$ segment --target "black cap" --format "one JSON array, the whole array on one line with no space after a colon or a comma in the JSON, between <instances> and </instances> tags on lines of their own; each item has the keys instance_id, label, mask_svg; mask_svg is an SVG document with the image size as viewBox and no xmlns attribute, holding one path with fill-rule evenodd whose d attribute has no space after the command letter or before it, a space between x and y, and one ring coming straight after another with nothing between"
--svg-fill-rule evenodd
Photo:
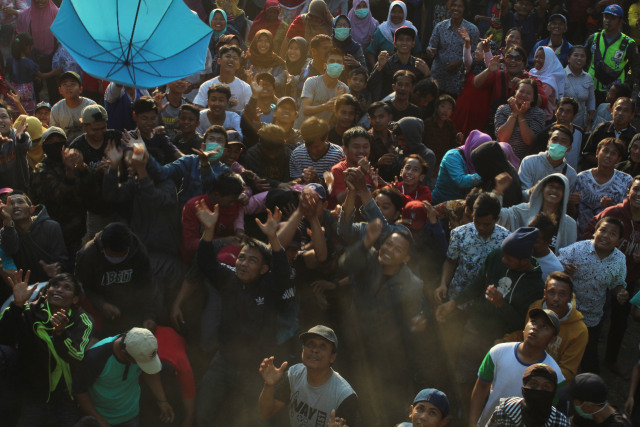
<instances>
[{"instance_id":1,"label":"black cap","mask_svg":"<svg viewBox=\"0 0 640 427\"><path fill-rule=\"evenodd\" d=\"M556 331L556 336L560 331L560 321L556 313L548 309L534 308L529 311L528 315L530 319L536 316L542 315L551 323Z\"/></svg>"},{"instance_id":2,"label":"black cap","mask_svg":"<svg viewBox=\"0 0 640 427\"><path fill-rule=\"evenodd\" d=\"M325 339L333 344L336 351L338 347L338 340L336 335L332 328L322 325L316 325L304 333L299 336L300 340L304 343L310 336L318 336Z\"/></svg>"},{"instance_id":3,"label":"black cap","mask_svg":"<svg viewBox=\"0 0 640 427\"><path fill-rule=\"evenodd\" d=\"M410 35L414 41L416 37L416 33L414 29L408 26L402 26L397 29L396 30L394 34L394 40L400 35L405 34Z\"/></svg>"},{"instance_id":4,"label":"black cap","mask_svg":"<svg viewBox=\"0 0 640 427\"><path fill-rule=\"evenodd\" d=\"M607 400L607 389L606 385L601 377L592 373L583 373L574 377L573 381L570 386L564 388L559 391L559 397L566 400L577 400L583 402L587 402L599 404L605 403Z\"/></svg>"},{"instance_id":5,"label":"black cap","mask_svg":"<svg viewBox=\"0 0 640 427\"><path fill-rule=\"evenodd\" d=\"M555 385L553 386L557 386L557 375L554 369L550 366L546 364L542 363L535 363L537 364L530 365L525 371L523 375L523 384L526 384L530 378L535 377L541 377L547 379Z\"/></svg>"}]
</instances>

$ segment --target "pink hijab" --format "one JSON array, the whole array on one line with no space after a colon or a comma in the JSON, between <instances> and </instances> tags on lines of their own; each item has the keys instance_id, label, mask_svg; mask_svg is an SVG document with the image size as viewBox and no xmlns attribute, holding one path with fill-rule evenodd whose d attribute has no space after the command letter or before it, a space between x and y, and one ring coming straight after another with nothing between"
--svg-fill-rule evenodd
<instances>
[{"instance_id":1,"label":"pink hijab","mask_svg":"<svg viewBox=\"0 0 640 427\"><path fill-rule=\"evenodd\" d=\"M30 7L19 11L16 28L16 33L27 33L31 34L34 40L34 48L40 52L46 54L50 54L54 53L56 45L56 40L50 29L50 28L58 13L58 9L53 2L49 0L47 5L42 9L37 8L33 1Z\"/></svg>"},{"instance_id":2,"label":"pink hijab","mask_svg":"<svg viewBox=\"0 0 640 427\"><path fill-rule=\"evenodd\" d=\"M520 162L520 160L515 153L512 147L509 143L505 142L499 142L500 145L507 158L508 161L513 165L517 172L519 170Z\"/></svg>"},{"instance_id":3,"label":"pink hijab","mask_svg":"<svg viewBox=\"0 0 640 427\"><path fill-rule=\"evenodd\" d=\"M367 9L370 9L369 0L354 0L353 5L347 16L351 23L351 37L360 44L363 50L370 44L371 38L375 32L376 29L379 25L378 21L373 17L370 10L365 18L358 18L355 13L356 7L363 1L367 4Z\"/></svg>"},{"instance_id":4,"label":"pink hijab","mask_svg":"<svg viewBox=\"0 0 640 427\"><path fill-rule=\"evenodd\" d=\"M486 142L492 141L492 139L489 135L478 130L472 130L469 134L466 140L464 145L458 148L458 149L462 150L462 154L463 153L468 174L472 174L476 173L475 168L471 160L471 154L473 150L482 144Z\"/></svg>"}]
</instances>

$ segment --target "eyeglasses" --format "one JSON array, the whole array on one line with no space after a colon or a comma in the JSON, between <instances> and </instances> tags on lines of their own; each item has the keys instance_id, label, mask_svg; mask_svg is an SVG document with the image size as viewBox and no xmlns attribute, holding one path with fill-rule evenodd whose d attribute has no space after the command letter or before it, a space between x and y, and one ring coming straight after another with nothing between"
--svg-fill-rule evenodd
<instances>
[{"instance_id":1,"label":"eyeglasses","mask_svg":"<svg viewBox=\"0 0 640 427\"><path fill-rule=\"evenodd\" d=\"M516 61L522 61L523 59L521 55L516 55L510 54L508 55L507 55L506 59L510 59Z\"/></svg>"}]
</instances>

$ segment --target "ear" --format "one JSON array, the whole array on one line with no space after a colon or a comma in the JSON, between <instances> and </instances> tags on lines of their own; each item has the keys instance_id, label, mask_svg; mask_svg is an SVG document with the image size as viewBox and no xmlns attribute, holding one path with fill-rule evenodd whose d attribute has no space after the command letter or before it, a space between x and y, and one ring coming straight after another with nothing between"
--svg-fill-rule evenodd
<instances>
[{"instance_id":1,"label":"ear","mask_svg":"<svg viewBox=\"0 0 640 427\"><path fill-rule=\"evenodd\" d=\"M218 64L221 64L221 59L219 56L216 61L217 61Z\"/></svg>"},{"instance_id":2,"label":"ear","mask_svg":"<svg viewBox=\"0 0 640 427\"><path fill-rule=\"evenodd\" d=\"M72 300L72 305L77 305L79 301L79 296L74 296Z\"/></svg>"},{"instance_id":3,"label":"ear","mask_svg":"<svg viewBox=\"0 0 640 427\"><path fill-rule=\"evenodd\" d=\"M37 206L32 205L31 207L30 205L30 212L33 213L36 207Z\"/></svg>"},{"instance_id":4,"label":"ear","mask_svg":"<svg viewBox=\"0 0 640 427\"><path fill-rule=\"evenodd\" d=\"M438 424L438 427L444 427L448 425L450 420L450 418L448 417L441 419Z\"/></svg>"},{"instance_id":5,"label":"ear","mask_svg":"<svg viewBox=\"0 0 640 427\"><path fill-rule=\"evenodd\" d=\"M405 263L405 264L409 262L411 258L411 256L412 255L408 254L403 258L403 263Z\"/></svg>"},{"instance_id":6,"label":"ear","mask_svg":"<svg viewBox=\"0 0 640 427\"><path fill-rule=\"evenodd\" d=\"M409 417L410 419L413 411L413 405L410 405L409 410Z\"/></svg>"},{"instance_id":7,"label":"ear","mask_svg":"<svg viewBox=\"0 0 640 427\"><path fill-rule=\"evenodd\" d=\"M263 275L267 273L269 271L270 267L269 265L265 264L264 263L261 267L260 272L261 275Z\"/></svg>"}]
</instances>

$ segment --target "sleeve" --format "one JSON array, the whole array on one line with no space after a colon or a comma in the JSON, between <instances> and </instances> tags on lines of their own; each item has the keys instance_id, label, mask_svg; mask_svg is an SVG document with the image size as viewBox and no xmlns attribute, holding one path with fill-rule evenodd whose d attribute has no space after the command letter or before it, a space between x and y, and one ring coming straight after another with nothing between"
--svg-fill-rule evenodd
<instances>
[{"instance_id":1,"label":"sleeve","mask_svg":"<svg viewBox=\"0 0 640 427\"><path fill-rule=\"evenodd\" d=\"M110 168L103 175L102 195L105 201L120 203L133 199L133 187L129 184L133 182L129 180L121 184L118 181L118 171Z\"/></svg>"},{"instance_id":2,"label":"sleeve","mask_svg":"<svg viewBox=\"0 0 640 427\"><path fill-rule=\"evenodd\" d=\"M315 80L312 76L311 78L307 79L304 83L301 95L301 99L304 98L308 98L312 100L312 102L314 98Z\"/></svg>"},{"instance_id":3,"label":"sleeve","mask_svg":"<svg viewBox=\"0 0 640 427\"><path fill-rule=\"evenodd\" d=\"M182 213L182 240L185 251L190 255L195 253L198 248L201 236L199 224L195 211L195 206L193 202L189 201L184 207Z\"/></svg>"},{"instance_id":4,"label":"sleeve","mask_svg":"<svg viewBox=\"0 0 640 427\"><path fill-rule=\"evenodd\" d=\"M359 422L359 406L357 394L353 393L343 400L340 404L336 410L336 416L344 419L349 427L358 427L362 425Z\"/></svg>"},{"instance_id":5,"label":"sleeve","mask_svg":"<svg viewBox=\"0 0 640 427\"><path fill-rule=\"evenodd\" d=\"M598 142L603 139L602 135L604 132L602 127L608 125L605 123L601 123L590 135L585 144L583 150L583 154L588 154L595 155Z\"/></svg>"},{"instance_id":6,"label":"sleeve","mask_svg":"<svg viewBox=\"0 0 640 427\"><path fill-rule=\"evenodd\" d=\"M146 203L149 209L169 207L178 205L178 198L175 186L171 180L165 180L156 184L148 177L142 179L138 180L135 190L135 196Z\"/></svg>"},{"instance_id":7,"label":"sleeve","mask_svg":"<svg viewBox=\"0 0 640 427\"><path fill-rule=\"evenodd\" d=\"M575 244L567 247L561 248L558 251L558 259L563 266L565 266L568 264L572 263L573 257L572 257Z\"/></svg>"},{"instance_id":8,"label":"sleeve","mask_svg":"<svg viewBox=\"0 0 640 427\"><path fill-rule=\"evenodd\" d=\"M535 158L524 158L521 163L518 173L518 176L520 180L523 193L531 188L536 184L533 180L535 173Z\"/></svg>"},{"instance_id":9,"label":"sleeve","mask_svg":"<svg viewBox=\"0 0 640 427\"><path fill-rule=\"evenodd\" d=\"M113 345L112 340L97 347L93 347L87 351L83 360L81 363L73 364L71 366L73 390L74 395L88 392L91 386L97 379L104 368L113 351L108 347Z\"/></svg>"},{"instance_id":10,"label":"sleeve","mask_svg":"<svg viewBox=\"0 0 640 427\"><path fill-rule=\"evenodd\" d=\"M629 67L631 71L632 76L632 80L631 84L638 83L638 78L640 74L640 54L638 53L638 49L636 43L631 38L629 44L627 48L627 52L629 52Z\"/></svg>"},{"instance_id":11,"label":"sleeve","mask_svg":"<svg viewBox=\"0 0 640 427\"><path fill-rule=\"evenodd\" d=\"M577 373L580 364L589 339L587 328L582 324L582 328L580 334L574 337L569 345L566 346L564 351L560 354L559 353L557 362L567 383L570 383Z\"/></svg>"},{"instance_id":12,"label":"sleeve","mask_svg":"<svg viewBox=\"0 0 640 427\"><path fill-rule=\"evenodd\" d=\"M586 103L587 112L588 111L595 111L596 107L595 91L594 86L593 79L589 78L588 83L589 81L589 87L586 89L588 93L588 97Z\"/></svg>"},{"instance_id":13,"label":"sleeve","mask_svg":"<svg viewBox=\"0 0 640 427\"><path fill-rule=\"evenodd\" d=\"M337 164L331 168L331 174L333 175L334 179L333 187L332 192L332 196L336 197L335 196L342 193L348 189L344 180L343 169Z\"/></svg>"},{"instance_id":14,"label":"sleeve","mask_svg":"<svg viewBox=\"0 0 640 427\"><path fill-rule=\"evenodd\" d=\"M50 220L51 221L46 221L47 229L46 228L47 240L49 243L49 249L46 251L50 258L43 261L47 262L59 262L63 264L67 263L68 257L67 249L66 247L60 224L56 221Z\"/></svg>"},{"instance_id":15,"label":"sleeve","mask_svg":"<svg viewBox=\"0 0 640 427\"><path fill-rule=\"evenodd\" d=\"M438 23L434 28L430 38L429 41L428 48L433 48L437 49L440 45L440 33L441 23Z\"/></svg>"},{"instance_id":16,"label":"sleeve","mask_svg":"<svg viewBox=\"0 0 640 427\"><path fill-rule=\"evenodd\" d=\"M388 66L388 63L384 65L382 70L378 70L377 61L373 68L367 82L367 88L371 91L372 99L376 100L380 100L383 96L382 91L382 84L383 74L385 70Z\"/></svg>"},{"instance_id":17,"label":"sleeve","mask_svg":"<svg viewBox=\"0 0 640 427\"><path fill-rule=\"evenodd\" d=\"M203 275L207 277L216 288L218 288L226 282L228 278L228 270L223 268L217 258L217 252L216 248L212 242L208 242L201 240L197 248L196 261Z\"/></svg>"},{"instance_id":18,"label":"sleeve","mask_svg":"<svg viewBox=\"0 0 640 427\"><path fill-rule=\"evenodd\" d=\"M18 139L16 139L16 151L21 152L26 152L31 148L32 144L31 138L27 132L26 132Z\"/></svg>"},{"instance_id":19,"label":"sleeve","mask_svg":"<svg viewBox=\"0 0 640 427\"><path fill-rule=\"evenodd\" d=\"M54 334L53 343L56 351L63 359L69 363L76 361L82 361L89 344L93 328L93 323L87 312L81 311L72 324L68 326L59 336Z\"/></svg>"},{"instance_id":20,"label":"sleeve","mask_svg":"<svg viewBox=\"0 0 640 427\"><path fill-rule=\"evenodd\" d=\"M364 239L353 245L347 248L339 260L340 267L349 273L356 273L356 274L369 266L372 258L371 251L364 246Z\"/></svg>"},{"instance_id":21,"label":"sleeve","mask_svg":"<svg viewBox=\"0 0 640 427\"><path fill-rule=\"evenodd\" d=\"M297 160L297 149L293 151L291 157L290 155L289 166L290 174L293 179L301 177L302 173L301 163Z\"/></svg>"},{"instance_id":22,"label":"sleeve","mask_svg":"<svg viewBox=\"0 0 640 427\"><path fill-rule=\"evenodd\" d=\"M118 88L115 83L111 82L108 86L105 92L104 98L106 103L113 103L117 102L124 92L124 85Z\"/></svg>"},{"instance_id":23,"label":"sleeve","mask_svg":"<svg viewBox=\"0 0 640 427\"><path fill-rule=\"evenodd\" d=\"M454 260L458 260L460 256L461 252L461 238L460 233L457 227L456 229L452 230L450 236L450 240L446 255L448 259Z\"/></svg>"},{"instance_id":24,"label":"sleeve","mask_svg":"<svg viewBox=\"0 0 640 427\"><path fill-rule=\"evenodd\" d=\"M0 230L0 245L3 251L8 254L12 256L18 252L19 248L19 238L18 233L15 226L3 226Z\"/></svg>"},{"instance_id":25,"label":"sleeve","mask_svg":"<svg viewBox=\"0 0 640 427\"><path fill-rule=\"evenodd\" d=\"M276 385L274 391L274 398L279 401L288 404L290 401L291 391L289 377L289 371L287 371L287 375L280 380Z\"/></svg>"},{"instance_id":26,"label":"sleeve","mask_svg":"<svg viewBox=\"0 0 640 427\"><path fill-rule=\"evenodd\" d=\"M20 328L18 325L23 319L24 307L17 307L12 301L7 308L0 313L0 343L12 346L16 343L16 335Z\"/></svg>"},{"instance_id":27,"label":"sleeve","mask_svg":"<svg viewBox=\"0 0 640 427\"><path fill-rule=\"evenodd\" d=\"M508 106L507 104L503 104L503 105L499 107L495 115L494 122L495 128L496 130L505 124L511 112L511 110Z\"/></svg>"},{"instance_id":28,"label":"sleeve","mask_svg":"<svg viewBox=\"0 0 640 427\"><path fill-rule=\"evenodd\" d=\"M484 293L487 287L486 283L487 269L487 261L491 256L490 254L485 260L481 269L472 282L465 288L454 298L456 305L460 305L477 298L481 297Z\"/></svg>"},{"instance_id":29,"label":"sleeve","mask_svg":"<svg viewBox=\"0 0 640 427\"><path fill-rule=\"evenodd\" d=\"M205 107L206 109L207 105L207 92L210 85L210 81L205 81L207 82L202 83L199 88L196 96L193 101L193 104Z\"/></svg>"},{"instance_id":30,"label":"sleeve","mask_svg":"<svg viewBox=\"0 0 640 427\"><path fill-rule=\"evenodd\" d=\"M353 56L364 70L367 70L367 66L365 56L363 51L361 47L359 47Z\"/></svg>"},{"instance_id":31,"label":"sleeve","mask_svg":"<svg viewBox=\"0 0 640 427\"><path fill-rule=\"evenodd\" d=\"M627 270L626 265L624 254L623 255L620 251L615 270L613 271L613 275L611 283L609 285L609 289L613 289L618 286L627 287L625 279L627 274Z\"/></svg>"},{"instance_id":32,"label":"sleeve","mask_svg":"<svg viewBox=\"0 0 640 427\"><path fill-rule=\"evenodd\" d=\"M366 51L373 55L377 56L381 50L379 44L380 31L377 27L372 37L371 43L367 46Z\"/></svg>"},{"instance_id":33,"label":"sleeve","mask_svg":"<svg viewBox=\"0 0 640 427\"><path fill-rule=\"evenodd\" d=\"M290 285L289 280L291 276L291 268L285 251L286 250L282 249L278 251L272 251L271 267L271 271L274 275L276 279L275 281L277 288L273 291L280 293L284 292Z\"/></svg>"},{"instance_id":34,"label":"sleeve","mask_svg":"<svg viewBox=\"0 0 640 427\"><path fill-rule=\"evenodd\" d=\"M103 306L106 301L103 296L96 292L93 288L99 288L99 278L95 277L95 269L91 267L94 265L94 261L88 252L94 250L94 247L87 246L79 251L76 256L75 273L77 279L83 286L84 291L87 298L95 308L99 310Z\"/></svg>"},{"instance_id":35,"label":"sleeve","mask_svg":"<svg viewBox=\"0 0 640 427\"><path fill-rule=\"evenodd\" d=\"M481 181L481 177L477 173L471 174L467 173L466 165L464 159L458 154L454 152L448 152L444 157L442 163L445 164L451 178L451 181L460 189L467 189L472 187Z\"/></svg>"},{"instance_id":36,"label":"sleeve","mask_svg":"<svg viewBox=\"0 0 640 427\"><path fill-rule=\"evenodd\" d=\"M491 355L491 351L488 351L479 368L478 373L478 378L483 381L491 383L494 379L495 367L494 362Z\"/></svg>"}]
</instances>

